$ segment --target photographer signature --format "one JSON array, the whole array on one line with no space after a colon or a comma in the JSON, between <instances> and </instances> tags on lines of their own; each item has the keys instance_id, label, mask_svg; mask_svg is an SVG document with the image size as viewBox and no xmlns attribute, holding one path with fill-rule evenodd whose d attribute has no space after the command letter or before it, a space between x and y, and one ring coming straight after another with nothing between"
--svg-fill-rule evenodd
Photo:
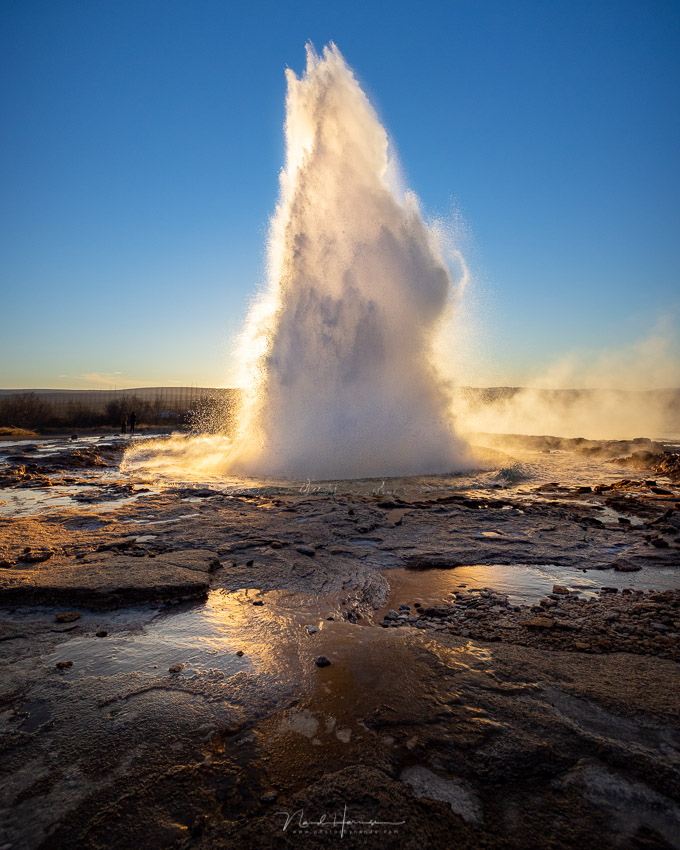
<instances>
[{"instance_id":1,"label":"photographer signature","mask_svg":"<svg viewBox=\"0 0 680 850\"><path fill-rule=\"evenodd\" d=\"M371 819L366 821L347 818L347 805L345 804L341 817L337 814L333 815L331 820L324 812L318 820L307 820L304 816L304 809L299 809L291 813L285 812L279 812L275 814L284 816L283 832L284 832L292 825L303 829L312 828L340 828L340 837L344 837L345 832L351 828L362 827L366 828L385 827L397 827L403 825L406 821L391 822Z\"/></svg>"}]
</instances>

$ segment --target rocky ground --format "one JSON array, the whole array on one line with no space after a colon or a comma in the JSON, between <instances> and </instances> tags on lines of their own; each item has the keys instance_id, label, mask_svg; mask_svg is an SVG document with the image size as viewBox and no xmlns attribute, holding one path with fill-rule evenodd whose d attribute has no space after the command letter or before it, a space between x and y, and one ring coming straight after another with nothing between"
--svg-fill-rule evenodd
<instances>
[{"instance_id":1,"label":"rocky ground","mask_svg":"<svg viewBox=\"0 0 680 850\"><path fill-rule=\"evenodd\" d=\"M46 455L39 447L10 454L0 472L0 499L54 497L48 509L22 509L0 520L0 748L0 848L255 847L327 847L337 842L356 847L579 847L586 841L598 847L680 847L680 582L674 579L680 557L680 490L673 475L678 456L654 445L641 478L639 460L610 466L601 479L457 489L454 483L407 493L279 487L158 486L119 475L120 443L63 446ZM536 583L533 599L500 585L507 574ZM647 446L620 446L605 457L632 458ZM493 565L483 582L470 581L471 565Z\"/></svg>"}]
</instances>

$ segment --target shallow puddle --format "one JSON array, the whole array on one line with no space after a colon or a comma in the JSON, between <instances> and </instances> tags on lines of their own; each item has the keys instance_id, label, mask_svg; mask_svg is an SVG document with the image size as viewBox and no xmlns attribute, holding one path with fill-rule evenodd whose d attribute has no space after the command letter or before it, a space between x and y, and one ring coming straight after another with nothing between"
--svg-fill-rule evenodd
<instances>
[{"instance_id":1,"label":"shallow puddle","mask_svg":"<svg viewBox=\"0 0 680 850\"><path fill-rule=\"evenodd\" d=\"M99 639L93 634L75 637L59 646L56 651L43 659L49 667L61 661L74 661L67 675L111 676L121 673L142 673L159 677L167 676L172 665L182 665L175 675L187 676L204 672L216 672L230 676L240 671L258 668L264 671L286 666L297 654L296 645L310 636L305 626L323 629L325 616L333 616L331 603L319 604L315 598L284 592L261 593L257 590L249 589L232 592L212 591L205 603L170 607L157 613L136 633L116 632Z\"/></svg>"},{"instance_id":2,"label":"shallow puddle","mask_svg":"<svg viewBox=\"0 0 680 850\"><path fill-rule=\"evenodd\" d=\"M511 604L534 604L551 592L554 585L559 584L579 592L584 597L596 597L603 586L644 590L661 590L680 587L680 574L673 568L654 567L630 573L612 571L585 571L551 565L469 565L443 569L419 569L399 568L382 571L390 586L389 599L385 609L396 608L401 604L411 604L417 601L424 605L435 605L450 598L451 593L462 588L469 590L486 588L508 596Z\"/></svg>"}]
</instances>

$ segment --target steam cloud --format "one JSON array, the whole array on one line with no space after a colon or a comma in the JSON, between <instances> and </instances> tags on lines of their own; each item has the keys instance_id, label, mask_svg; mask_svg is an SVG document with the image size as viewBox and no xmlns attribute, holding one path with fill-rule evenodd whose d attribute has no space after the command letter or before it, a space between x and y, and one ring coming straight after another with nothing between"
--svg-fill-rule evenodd
<instances>
[{"instance_id":1,"label":"steam cloud","mask_svg":"<svg viewBox=\"0 0 680 850\"><path fill-rule=\"evenodd\" d=\"M532 377L530 388L495 388L491 390L460 390L456 402L461 428L467 433L551 435L565 438L584 437L589 439L678 438L680 434L680 365L677 355L678 345L669 322L661 322L657 328L644 338L620 349L603 351L594 356L574 354L555 362Z\"/></svg>"}]
</instances>

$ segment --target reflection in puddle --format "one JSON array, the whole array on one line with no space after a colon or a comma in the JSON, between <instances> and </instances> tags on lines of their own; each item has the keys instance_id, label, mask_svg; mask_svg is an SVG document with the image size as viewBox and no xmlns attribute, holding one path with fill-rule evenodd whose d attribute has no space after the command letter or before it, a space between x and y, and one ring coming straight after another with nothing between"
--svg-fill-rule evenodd
<instances>
[{"instance_id":1,"label":"reflection in puddle","mask_svg":"<svg viewBox=\"0 0 680 850\"><path fill-rule=\"evenodd\" d=\"M145 525L152 525L173 523L200 516L199 512L194 512L164 519L152 519L148 518L132 519L129 520L130 524Z\"/></svg>"},{"instance_id":2,"label":"reflection in puddle","mask_svg":"<svg viewBox=\"0 0 680 850\"><path fill-rule=\"evenodd\" d=\"M85 675L108 676L123 673L143 673L158 677L167 676L172 665L185 665L176 673L182 677L214 671L230 676L242 670L269 669L275 662L284 667L297 657L296 643L307 640L311 646L312 636L320 632L320 622L334 612L330 605L312 597L280 591L265 593L251 589L232 592L218 590L210 593L206 602L168 608L151 616L142 629L134 633L125 630L100 639L91 635L75 637L60 645L56 651L43 660L49 667L60 661L74 661L68 675Z\"/></svg>"},{"instance_id":3,"label":"reflection in puddle","mask_svg":"<svg viewBox=\"0 0 680 850\"><path fill-rule=\"evenodd\" d=\"M99 512L110 512L132 503L141 497L159 493L159 488L145 488L137 492L121 488L114 483L113 474L97 473L97 480L91 480L77 486L58 483L58 479L53 477L53 485L47 488L7 488L3 490L0 502L0 513L14 517L25 517L67 509L76 508L80 510L95 509Z\"/></svg>"},{"instance_id":4,"label":"reflection in puddle","mask_svg":"<svg viewBox=\"0 0 680 850\"><path fill-rule=\"evenodd\" d=\"M674 568L655 567L632 573L620 573L612 570L584 572L580 570L552 565L516 565L468 565L445 569L417 569L399 568L382 571L390 586L389 601L383 610L395 609L401 604L411 604L418 602L424 605L435 605L450 597L454 592L462 587L472 590L489 589L508 596L510 604L533 604L551 592L554 585L559 584L580 592L581 596L596 597L604 585L620 588L663 590L680 586L680 577Z\"/></svg>"},{"instance_id":5,"label":"reflection in puddle","mask_svg":"<svg viewBox=\"0 0 680 850\"><path fill-rule=\"evenodd\" d=\"M51 666L59 661L69 660L74 661L73 674L108 676L123 673L144 673L160 677L167 676L172 665L184 665L177 673L185 676L208 670L231 675L261 662L266 654L266 647L253 623L251 598L248 593L226 594L216 592L211 594L206 603L192 606L184 610L166 610L156 615L140 634L125 632L102 638L91 636L76 637L59 646L56 652L45 658L45 663ZM242 651L246 642L249 651L240 656L235 653Z\"/></svg>"}]
</instances>

